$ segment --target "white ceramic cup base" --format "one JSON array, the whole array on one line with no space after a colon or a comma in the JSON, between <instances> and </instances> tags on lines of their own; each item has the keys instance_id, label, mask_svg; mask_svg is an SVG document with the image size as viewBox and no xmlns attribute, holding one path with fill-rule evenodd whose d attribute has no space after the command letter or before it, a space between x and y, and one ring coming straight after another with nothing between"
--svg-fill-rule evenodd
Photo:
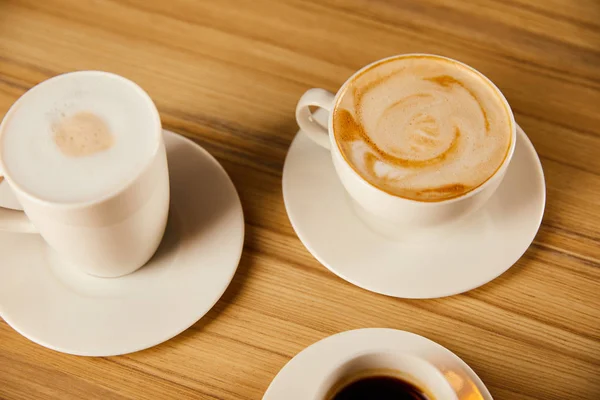
<instances>
[{"instance_id":1,"label":"white ceramic cup base","mask_svg":"<svg viewBox=\"0 0 600 400\"><path fill-rule=\"evenodd\" d=\"M308 400L321 399L322 387L331 372L343 365L350 359L366 354L380 353L402 354L408 357L415 357L426 361L436 366L442 366L456 372L476 386L484 400L492 400L491 395L481 380L469 366L457 356L442 346L430 340L418 335L400 330L377 328L369 328L343 332L326 338L310 346L299 353L283 367L273 380L263 397L263 400Z\"/></svg>"},{"instance_id":2,"label":"white ceramic cup base","mask_svg":"<svg viewBox=\"0 0 600 400\"><path fill-rule=\"evenodd\" d=\"M91 356L107 356L128 353L151 347L169 339L191 326L211 309L224 292L234 275L241 257L244 235L244 222L241 204L234 186L223 168L209 153L193 142L170 132L164 131L170 177L171 205L168 225L162 243L153 258L139 270L120 278L99 278L87 274L75 266L63 262L38 234L0 232L0 316L19 333L40 345L66 353Z\"/></svg>"},{"instance_id":3,"label":"white ceramic cup base","mask_svg":"<svg viewBox=\"0 0 600 400\"><path fill-rule=\"evenodd\" d=\"M516 150L504 179L490 200L479 210L469 216L446 227L437 228L400 239L391 239L371 229L357 215L351 199L342 185L334 169L329 152L316 144L300 131L292 143L285 161L282 181L285 206L292 225L301 241L316 259L341 278L370 291L401 298L433 298L458 294L478 287L496 278L510 268L525 252L533 240L540 226L545 206L545 185L542 167L535 149L523 131L518 127ZM320 110L314 115L322 124L326 124L327 113Z\"/></svg>"}]
</instances>

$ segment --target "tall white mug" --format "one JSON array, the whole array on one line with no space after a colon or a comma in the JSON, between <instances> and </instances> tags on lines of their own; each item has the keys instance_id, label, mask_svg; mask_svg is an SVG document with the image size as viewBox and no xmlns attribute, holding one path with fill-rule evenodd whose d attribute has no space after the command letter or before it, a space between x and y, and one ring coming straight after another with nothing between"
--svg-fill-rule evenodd
<instances>
[{"instance_id":1,"label":"tall white mug","mask_svg":"<svg viewBox=\"0 0 600 400\"><path fill-rule=\"evenodd\" d=\"M130 273L141 267L153 256L161 241L166 227L169 205L169 180L166 153L159 114L154 104L146 92L130 80L111 73L96 71L80 71L60 75L43 82L29 90L11 107L0 125L0 171L19 200L24 212L0 208L0 230L33 233L38 232L61 258L93 275L103 277L116 277ZM114 188L85 201L63 202L45 198L27 189L16 172L16 168L27 167L28 160L24 159L7 167L1 156L12 150L10 146L2 137L16 112L32 116L41 113L34 98L50 99L64 97L66 92L75 89L85 92L87 85L97 84L98 79L105 80L133 100L135 111L126 118L145 118L143 126L148 128L141 137L151 149L141 162L141 167L135 174Z\"/></svg>"},{"instance_id":2,"label":"tall white mug","mask_svg":"<svg viewBox=\"0 0 600 400\"><path fill-rule=\"evenodd\" d=\"M402 237L406 234L413 234L419 230L442 226L460 219L480 208L492 195L501 183L513 155L516 142L516 125L512 111L505 98L492 82L473 68L465 65L470 70L486 79L498 92L510 115L511 136L509 150L501 165L487 181L478 187L458 197L434 202L420 201L405 198L388 193L367 182L346 160L342 154L333 132L333 113L343 92L361 73L377 64L399 57L420 56L447 58L420 54L399 55L380 60L366 66L351 76L342 86L336 95L323 89L310 89L301 96L296 109L296 118L300 127L314 142L330 151L336 172L341 182L356 205L356 212L366 224L383 235L394 238ZM310 107L318 107L329 113L327 127L323 126L316 120L311 112Z\"/></svg>"}]
</instances>

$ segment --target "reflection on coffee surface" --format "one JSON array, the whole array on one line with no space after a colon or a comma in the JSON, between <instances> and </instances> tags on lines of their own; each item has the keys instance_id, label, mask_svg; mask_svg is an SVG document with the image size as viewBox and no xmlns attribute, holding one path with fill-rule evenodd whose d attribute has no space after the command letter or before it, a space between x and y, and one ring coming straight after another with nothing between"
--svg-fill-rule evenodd
<instances>
[{"instance_id":1,"label":"reflection on coffee surface","mask_svg":"<svg viewBox=\"0 0 600 400\"><path fill-rule=\"evenodd\" d=\"M439 57L425 56L404 56L382 61L359 73L341 92L332 117L334 136L343 155L356 172L373 185L393 195L420 201L440 201L460 196L480 186L496 172L508 154L513 128L510 113L497 89L481 74L457 62Z\"/></svg>"},{"instance_id":2,"label":"reflection on coffee surface","mask_svg":"<svg viewBox=\"0 0 600 400\"><path fill-rule=\"evenodd\" d=\"M413 384L398 377L390 375L371 375L354 380L337 390L326 400L434 400L429 396L425 392L425 391Z\"/></svg>"},{"instance_id":3,"label":"reflection on coffee surface","mask_svg":"<svg viewBox=\"0 0 600 400\"><path fill-rule=\"evenodd\" d=\"M76 113L73 115L64 117L58 122L53 125L54 141L62 153L68 156L79 157L90 155L107 150L113 145L114 138L107 125L103 119L93 113L84 111Z\"/></svg>"}]
</instances>

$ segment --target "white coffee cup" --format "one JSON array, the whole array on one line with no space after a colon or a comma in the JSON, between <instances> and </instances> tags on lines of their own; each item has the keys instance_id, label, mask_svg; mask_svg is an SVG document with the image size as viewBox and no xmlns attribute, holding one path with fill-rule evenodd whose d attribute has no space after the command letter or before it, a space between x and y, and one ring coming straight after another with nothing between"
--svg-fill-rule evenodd
<instances>
[{"instance_id":1,"label":"white coffee cup","mask_svg":"<svg viewBox=\"0 0 600 400\"><path fill-rule=\"evenodd\" d=\"M3 133L16 110L32 115L40 112L30 100L33 94L50 98L64 96L64 90L76 80L82 85L93 79L108 79L121 90L125 91L133 98L138 110L145 110L139 115L131 115L126 118L138 118L145 113L145 126L149 126L148 132L144 132L143 140L147 140L151 150L145 159L139 172L115 189L102 193L91 200L67 203L43 198L27 190L0 158L0 171L19 200L24 212L0 208L0 229L18 232L38 232L61 258L91 274L102 277L116 277L130 273L138 269L150 259L160 244L166 227L169 205L169 180L166 153L159 114L148 94L136 84L120 76L100 71L80 71L60 75L43 82L28 91L11 107L0 126L0 156L8 149L3 148ZM24 166L27 160L21 160Z\"/></svg>"},{"instance_id":2,"label":"white coffee cup","mask_svg":"<svg viewBox=\"0 0 600 400\"><path fill-rule=\"evenodd\" d=\"M505 98L498 89L501 99L509 113L511 129L510 147L506 156L501 165L491 177L480 186L458 197L434 202L418 201L390 194L372 185L356 172L343 156L333 133L333 112L345 88L353 82L356 77L376 64L399 57L393 56L370 64L353 74L342 86L336 94L318 88L310 89L301 96L296 109L296 119L301 129L316 143L330 151L336 172L346 190L356 205L357 215L373 229L389 237L400 237L406 234L414 234L418 229L438 227L457 221L478 209L490 198L500 184L512 158L516 142L516 125L512 111ZM322 126L313 116L309 107L320 107L329 113L327 127ZM470 70L482 76L478 71L464 64L460 63ZM402 57L419 56L429 56L422 54L409 54ZM489 79L490 85L497 89Z\"/></svg>"},{"instance_id":3,"label":"white coffee cup","mask_svg":"<svg viewBox=\"0 0 600 400\"><path fill-rule=\"evenodd\" d=\"M442 372L429 362L418 357L388 350L383 350L379 352L371 352L353 356L333 368L329 373L324 375L318 386L314 400L327 400L341 389L352 382L364 377L373 376L389 376L401 379L415 386L421 390L429 397L435 399L458 400L456 392Z\"/></svg>"}]
</instances>

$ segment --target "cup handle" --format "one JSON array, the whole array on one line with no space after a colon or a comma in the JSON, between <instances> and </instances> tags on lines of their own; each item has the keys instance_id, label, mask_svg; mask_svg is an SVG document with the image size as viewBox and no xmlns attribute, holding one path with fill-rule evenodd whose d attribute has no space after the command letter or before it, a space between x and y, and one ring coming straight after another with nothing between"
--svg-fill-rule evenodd
<instances>
[{"instance_id":1,"label":"cup handle","mask_svg":"<svg viewBox=\"0 0 600 400\"><path fill-rule=\"evenodd\" d=\"M332 93L323 89L313 88L305 92L300 99L296 108L296 119L299 126L314 142L327 149L331 149L331 141L330 143L328 128L324 127L315 120L309 108L311 106L316 106L322 108L331 113L333 109L335 95Z\"/></svg>"},{"instance_id":2,"label":"cup handle","mask_svg":"<svg viewBox=\"0 0 600 400\"><path fill-rule=\"evenodd\" d=\"M31 222L23 211L13 210L1 207L0 208L0 231L8 231L26 233L37 233L37 230ZM4 178L0 173L0 184Z\"/></svg>"}]
</instances>

